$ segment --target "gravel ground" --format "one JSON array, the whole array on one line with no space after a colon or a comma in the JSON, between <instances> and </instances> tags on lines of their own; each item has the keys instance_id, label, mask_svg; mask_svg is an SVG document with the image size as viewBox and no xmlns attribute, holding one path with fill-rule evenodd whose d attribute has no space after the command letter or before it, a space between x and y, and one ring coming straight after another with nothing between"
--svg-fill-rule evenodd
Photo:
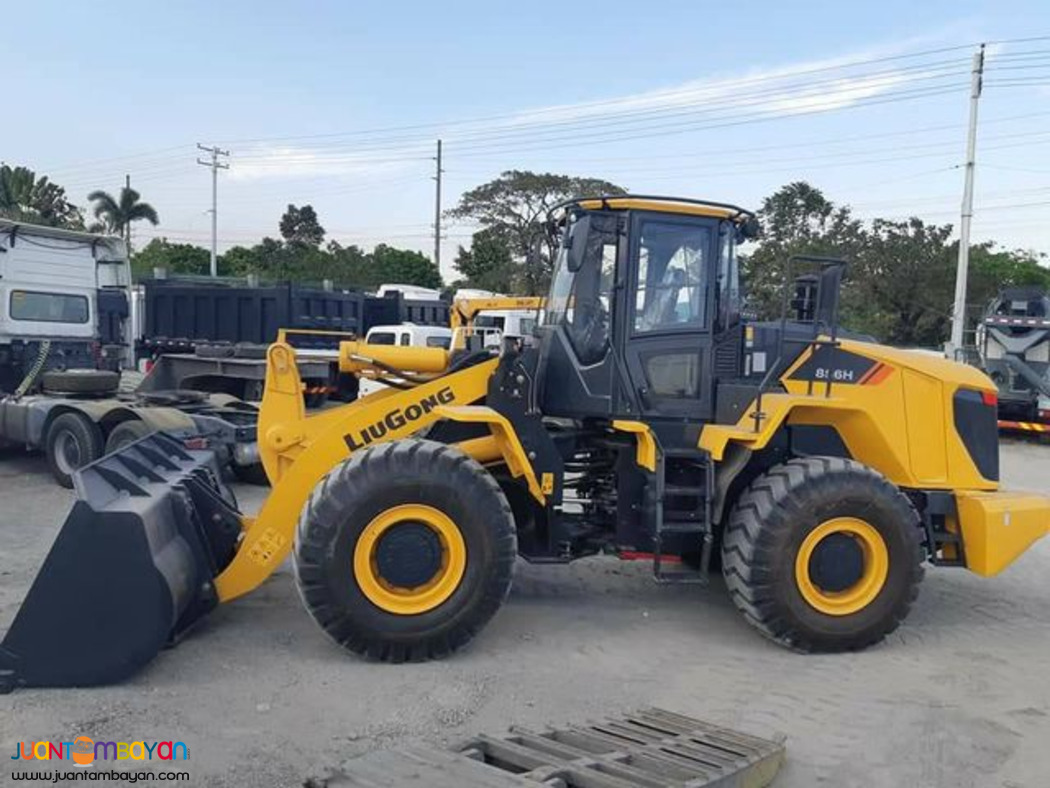
<instances>
[{"instance_id":1,"label":"gravel ground","mask_svg":"<svg viewBox=\"0 0 1050 788\"><path fill-rule=\"evenodd\" d=\"M443 662L403 666L366 663L340 652L302 610L288 565L254 594L216 610L193 635L122 686L82 690L22 690L0 698L0 745L7 760L18 741L66 740L79 733L116 740L183 740L190 746L192 785L291 786L363 751L404 741L448 742L483 731L575 721L654 704L763 735L781 732L788 736L788 760L777 787L934 786L1011 788L1046 785L1050 762L1050 612L1044 595L1050 570L1050 540L1045 540L998 578L986 580L957 569L930 570L908 623L885 643L859 655L799 656L764 641L738 618L718 581L709 589L654 585L642 567L602 557L563 567L520 567L506 606L468 650ZM42 458L10 452L0 456L0 484L4 511L0 549L0 630L9 625L73 498L52 483ZM1050 491L1050 447L1010 442L1002 447L1006 485ZM264 495L258 488L237 487L245 511L255 510Z\"/></svg>"}]
</instances>

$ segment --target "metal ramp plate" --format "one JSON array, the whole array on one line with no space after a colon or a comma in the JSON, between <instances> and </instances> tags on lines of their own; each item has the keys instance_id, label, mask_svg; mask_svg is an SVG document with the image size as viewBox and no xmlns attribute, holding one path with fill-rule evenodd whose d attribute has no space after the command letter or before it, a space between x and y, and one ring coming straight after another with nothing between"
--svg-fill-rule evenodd
<instances>
[{"instance_id":1,"label":"metal ramp plate","mask_svg":"<svg viewBox=\"0 0 1050 788\"><path fill-rule=\"evenodd\" d=\"M591 724L532 732L518 727L501 736L478 736L450 751L422 747L372 752L348 762L339 775L307 784L335 788L399 788L403 786L431 786L435 788L524 788L538 784L558 788L760 788L771 784L785 756L784 741L759 738L661 709L649 709Z\"/></svg>"}]
</instances>

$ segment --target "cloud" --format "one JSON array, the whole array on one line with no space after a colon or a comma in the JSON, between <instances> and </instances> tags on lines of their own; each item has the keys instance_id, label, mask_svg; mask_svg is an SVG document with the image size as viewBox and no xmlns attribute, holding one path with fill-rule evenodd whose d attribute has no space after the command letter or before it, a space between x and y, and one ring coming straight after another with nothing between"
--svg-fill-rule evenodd
<instances>
[{"instance_id":1,"label":"cloud","mask_svg":"<svg viewBox=\"0 0 1050 788\"><path fill-rule=\"evenodd\" d=\"M854 64L907 54L921 44L929 44L931 38L909 40L831 58L811 60L783 66L749 70L740 74L692 80L672 86L606 100L556 105L524 111L501 121L474 126L465 132L451 128L442 135L453 141L460 135L466 139L480 131L495 131L605 118L613 119L623 114L650 113L656 118L661 111L686 110L703 110L705 106L781 115L840 109L911 83L917 87L946 72L945 66L917 68L921 61L904 59L864 66ZM944 54L939 60L956 60L960 77L966 67L966 51ZM836 77L835 70L852 70L859 73Z\"/></svg>"},{"instance_id":2,"label":"cloud","mask_svg":"<svg viewBox=\"0 0 1050 788\"><path fill-rule=\"evenodd\" d=\"M279 147L263 146L255 148L241 156L234 155L231 160L230 177L235 180L255 180L269 178L290 178L337 177L371 175L392 175L418 168L418 163L430 150L417 146L367 153L327 152L323 149L285 145Z\"/></svg>"},{"instance_id":3,"label":"cloud","mask_svg":"<svg viewBox=\"0 0 1050 788\"><path fill-rule=\"evenodd\" d=\"M608 99L535 108L497 118L433 126L407 136L391 130L389 134L343 135L301 144L260 145L249 149L232 162L231 177L243 180L296 177L386 175L416 170L433 156L433 138L440 137L453 145L510 148L561 126L564 132L581 123L591 129L601 124L608 133L645 131L646 123L658 123L680 115L707 116L712 120L743 115L771 118L838 110L898 91L919 91L966 84L969 53L964 48L912 59L908 55L943 38L935 35L831 57L772 67L750 69L742 73L702 78L643 92ZM990 58L998 52L989 47Z\"/></svg>"}]
</instances>

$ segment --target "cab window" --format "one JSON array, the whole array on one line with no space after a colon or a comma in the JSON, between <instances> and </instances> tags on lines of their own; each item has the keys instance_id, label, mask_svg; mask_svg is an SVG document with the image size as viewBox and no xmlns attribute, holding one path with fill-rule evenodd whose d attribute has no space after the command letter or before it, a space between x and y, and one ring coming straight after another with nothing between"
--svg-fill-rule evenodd
<instances>
[{"instance_id":1,"label":"cab window","mask_svg":"<svg viewBox=\"0 0 1050 788\"><path fill-rule=\"evenodd\" d=\"M710 226L655 220L646 220L641 223L633 327L637 333L705 327L706 322L707 265L712 243L712 230Z\"/></svg>"},{"instance_id":2,"label":"cab window","mask_svg":"<svg viewBox=\"0 0 1050 788\"><path fill-rule=\"evenodd\" d=\"M87 296L56 293L13 290L10 295L10 315L13 320L27 321L83 324L89 322L89 304Z\"/></svg>"},{"instance_id":3,"label":"cab window","mask_svg":"<svg viewBox=\"0 0 1050 788\"><path fill-rule=\"evenodd\" d=\"M718 320L720 328L728 328L739 322L741 306L739 271L735 250L735 230L728 222L724 222L720 235L718 295Z\"/></svg>"},{"instance_id":4,"label":"cab window","mask_svg":"<svg viewBox=\"0 0 1050 788\"><path fill-rule=\"evenodd\" d=\"M395 334L392 332L374 332L368 336L367 343L375 345L395 345Z\"/></svg>"}]
</instances>

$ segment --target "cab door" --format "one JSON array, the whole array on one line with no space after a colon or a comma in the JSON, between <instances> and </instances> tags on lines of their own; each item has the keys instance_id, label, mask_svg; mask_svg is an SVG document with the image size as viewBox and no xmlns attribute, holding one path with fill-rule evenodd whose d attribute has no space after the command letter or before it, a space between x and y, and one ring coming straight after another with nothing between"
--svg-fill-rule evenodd
<instances>
[{"instance_id":1,"label":"cab door","mask_svg":"<svg viewBox=\"0 0 1050 788\"><path fill-rule=\"evenodd\" d=\"M622 306L621 339L629 384L638 410L648 416L703 420L711 418L713 405L710 377L711 330L713 305L712 281L718 236L718 221L700 217L636 212L631 219L630 262Z\"/></svg>"}]
</instances>

